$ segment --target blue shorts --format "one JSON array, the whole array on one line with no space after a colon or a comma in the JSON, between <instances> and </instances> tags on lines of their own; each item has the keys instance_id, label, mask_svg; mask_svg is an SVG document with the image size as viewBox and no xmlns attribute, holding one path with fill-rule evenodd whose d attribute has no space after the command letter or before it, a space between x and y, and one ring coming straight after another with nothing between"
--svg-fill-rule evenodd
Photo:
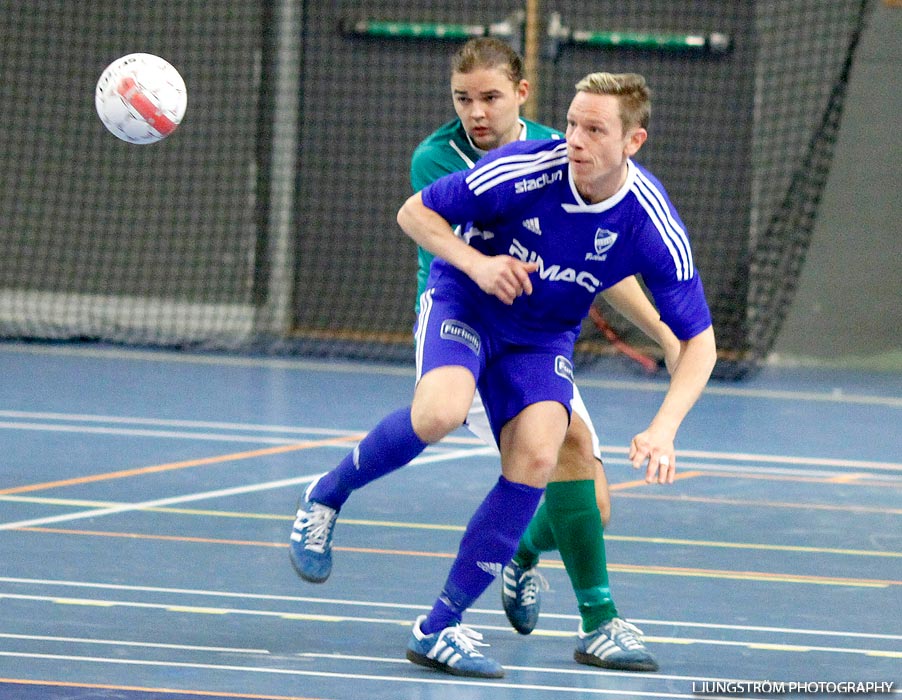
<instances>
[{"instance_id":1,"label":"blue shorts","mask_svg":"<svg viewBox=\"0 0 902 700\"><path fill-rule=\"evenodd\" d=\"M479 311L477 300L443 286L426 289L421 298L416 330L416 350L417 380L432 369L445 366L463 366L473 374L483 401L495 439L499 440L502 427L529 405L543 401L560 402L570 414L573 395L572 339L569 334L545 340L540 344L510 343L491 332L494 324Z\"/></svg>"}]
</instances>

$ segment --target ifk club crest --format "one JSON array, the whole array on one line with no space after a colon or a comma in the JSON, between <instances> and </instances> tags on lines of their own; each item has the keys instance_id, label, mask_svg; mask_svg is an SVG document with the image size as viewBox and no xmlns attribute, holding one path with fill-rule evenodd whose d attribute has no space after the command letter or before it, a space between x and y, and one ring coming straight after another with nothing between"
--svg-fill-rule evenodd
<instances>
[{"instance_id":1,"label":"ifk club crest","mask_svg":"<svg viewBox=\"0 0 902 700\"><path fill-rule=\"evenodd\" d=\"M595 234L594 245L596 255L602 255L611 249L618 237L618 233L609 230L598 228Z\"/></svg>"},{"instance_id":2,"label":"ifk club crest","mask_svg":"<svg viewBox=\"0 0 902 700\"><path fill-rule=\"evenodd\" d=\"M595 233L594 240L594 253L587 253L584 259L595 261L604 261L606 257L606 253L612 248L618 237L618 233L598 227Z\"/></svg>"}]
</instances>

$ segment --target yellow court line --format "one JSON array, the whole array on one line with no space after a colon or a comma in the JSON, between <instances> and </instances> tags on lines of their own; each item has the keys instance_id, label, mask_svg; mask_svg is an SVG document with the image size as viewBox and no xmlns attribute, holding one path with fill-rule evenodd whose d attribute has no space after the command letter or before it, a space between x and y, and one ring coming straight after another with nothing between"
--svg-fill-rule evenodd
<instances>
[{"instance_id":1,"label":"yellow court line","mask_svg":"<svg viewBox=\"0 0 902 700\"><path fill-rule=\"evenodd\" d=\"M0 490L0 495L6 495L43 490L68 486L129 477L185 468L208 465L272 455L361 440L365 433L358 434L292 444L183 461L104 473L61 480L20 486Z\"/></svg>"},{"instance_id":2,"label":"yellow court line","mask_svg":"<svg viewBox=\"0 0 902 700\"><path fill-rule=\"evenodd\" d=\"M630 536L605 533L605 540L644 544L785 552L850 556L868 556L886 558L902 558L902 552L895 551L821 547L814 546L701 540L643 536ZM294 516L274 514L166 507L151 507L139 509L144 512L150 512L238 519L290 521ZM450 532L465 532L465 526L458 525L346 518L340 521L345 525ZM119 537L167 539L182 541L225 543L240 545L259 545L254 541L210 539L188 536L144 535L137 533L117 533ZM19 531L54 532L61 534L78 534L102 536L114 536L107 532L64 529L54 529L43 527L22 527ZM89 505L93 507L115 507L122 504L116 502L76 502L75 505ZM37 498L30 501L54 504L71 504L65 499L45 499ZM281 546L280 542L271 546Z\"/></svg>"},{"instance_id":3,"label":"yellow court line","mask_svg":"<svg viewBox=\"0 0 902 700\"><path fill-rule=\"evenodd\" d=\"M172 605L165 608L168 612L200 614L223 615L227 614L229 610L209 607Z\"/></svg>"},{"instance_id":4,"label":"yellow court line","mask_svg":"<svg viewBox=\"0 0 902 700\"><path fill-rule=\"evenodd\" d=\"M116 603L109 601L79 599L63 598L58 598L54 600L54 602L61 605L81 605L97 607L112 607L116 605Z\"/></svg>"},{"instance_id":5,"label":"yellow court line","mask_svg":"<svg viewBox=\"0 0 902 700\"><path fill-rule=\"evenodd\" d=\"M893 580L848 578L771 572L722 570L680 567L634 565L608 563L608 571L649 575L664 575L772 582L780 582L880 588L902 585L902 581ZM21 531L55 534L63 534L197 543L281 548L289 546L284 543L234 540L180 536L64 529L56 528L33 527L17 529ZM362 547L343 547L335 546L334 550L354 553L450 559L456 557L454 553ZM545 560L539 565L549 568L564 569L563 561Z\"/></svg>"},{"instance_id":6,"label":"yellow court line","mask_svg":"<svg viewBox=\"0 0 902 700\"><path fill-rule=\"evenodd\" d=\"M314 622L318 622L339 623L351 620L352 619L344 616L334 616L318 614L290 613L284 613L278 616L281 619ZM406 627L410 624L405 621L401 623Z\"/></svg>"},{"instance_id":7,"label":"yellow court line","mask_svg":"<svg viewBox=\"0 0 902 700\"><path fill-rule=\"evenodd\" d=\"M192 695L200 697L229 698L244 700L322 700L311 697L251 694L170 688L166 687L153 687L118 685L91 683L81 683L65 681L5 678L0 678L0 684L12 684L99 690L107 690L158 694L162 693L174 695Z\"/></svg>"},{"instance_id":8,"label":"yellow court line","mask_svg":"<svg viewBox=\"0 0 902 700\"><path fill-rule=\"evenodd\" d=\"M679 576L767 582L795 583L876 588L885 588L902 585L902 580L863 579L782 573L751 571L737 571L676 567L659 567L609 564L608 569L613 572L653 575ZM559 566L563 568L562 561Z\"/></svg>"},{"instance_id":9,"label":"yellow court line","mask_svg":"<svg viewBox=\"0 0 902 700\"><path fill-rule=\"evenodd\" d=\"M851 473L853 474L839 475L826 479L826 483L850 484L859 482L863 478L865 478L869 475L858 473ZM869 482L865 485L874 485L874 482Z\"/></svg>"},{"instance_id":10,"label":"yellow court line","mask_svg":"<svg viewBox=\"0 0 902 700\"><path fill-rule=\"evenodd\" d=\"M871 556L893 558L902 558L902 552L875 550L865 550L794 545L783 545L721 541L713 541L672 538L629 536L625 536L605 534L605 540L640 543L733 549L742 549L804 553L847 555L858 556Z\"/></svg>"}]
</instances>

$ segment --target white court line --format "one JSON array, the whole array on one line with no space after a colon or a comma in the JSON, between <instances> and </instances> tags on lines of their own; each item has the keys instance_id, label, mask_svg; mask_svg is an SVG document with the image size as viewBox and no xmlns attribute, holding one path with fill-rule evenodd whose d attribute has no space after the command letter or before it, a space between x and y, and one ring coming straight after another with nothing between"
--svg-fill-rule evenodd
<instances>
[{"instance_id":1,"label":"white court line","mask_svg":"<svg viewBox=\"0 0 902 700\"><path fill-rule=\"evenodd\" d=\"M113 428L95 428L84 426L24 422L25 419L34 420L106 423L113 425L147 425L152 426L209 429L235 431L335 436L354 435L362 430L342 430L311 426L294 426L149 418L143 417L98 415L94 414L0 410L0 417L23 420L23 422L0 422L0 428L96 433L216 440L242 442L269 442L277 444L289 444L297 441L290 438L273 438L215 433L176 432L145 430L120 430ZM770 464L902 471L902 463L880 461L732 452L678 449L678 457L717 461L735 461ZM484 445L478 438L451 435L441 442L479 445ZM630 448L618 445L601 445L602 454L627 454Z\"/></svg>"},{"instance_id":2,"label":"white court line","mask_svg":"<svg viewBox=\"0 0 902 700\"><path fill-rule=\"evenodd\" d=\"M411 604L379 601L252 593L232 591L145 586L80 581L22 578L0 576L0 582L10 584L140 593L157 593L192 596L203 598L220 598L246 600L386 609L415 614L428 610L428 606ZM832 636L893 641L902 641L902 635L867 633L834 630L808 629L714 623L630 618L634 622L646 625L670 627L682 627L788 635ZM543 612L541 618L561 620L569 624L581 619L578 615ZM503 614L502 610L475 608L468 609L468 613L499 617ZM47 599L56 600L59 596L48 596Z\"/></svg>"},{"instance_id":3,"label":"white court line","mask_svg":"<svg viewBox=\"0 0 902 700\"><path fill-rule=\"evenodd\" d=\"M621 690L514 683L503 680L491 681L479 681L437 674L433 677L419 673L415 676L400 676L354 673L343 673L282 668L274 668L219 664L130 659L53 654L24 653L0 651L0 657L23 658L43 660L169 668L182 668L278 675L327 678L345 680L365 680L407 684L489 688L497 690L534 690L548 693L552 692L661 699L698 700L699 695L654 691ZM708 700L736 700L727 696L705 695ZM654 675L643 675L642 679L653 679ZM167 683L171 685L171 676L167 676ZM526 667L520 667L527 672L533 670ZM551 672L560 672L553 669L547 669Z\"/></svg>"},{"instance_id":4,"label":"white court line","mask_svg":"<svg viewBox=\"0 0 902 700\"><path fill-rule=\"evenodd\" d=\"M844 478L855 477L865 479L877 479L887 481L902 481L902 474L875 473L885 467L875 465L869 468L875 471L867 471L867 468L857 468L850 465L851 472L847 471L828 471L816 469L765 467L747 464L727 465L680 460L678 464L679 472L694 471L718 473L718 472L742 475L747 474L818 478ZM630 464L628 459L605 459L605 464L612 463L619 463ZM887 471L895 471L894 465L885 465Z\"/></svg>"},{"instance_id":5,"label":"white court line","mask_svg":"<svg viewBox=\"0 0 902 700\"><path fill-rule=\"evenodd\" d=\"M789 456L745 453L690 450L678 449L677 456L716 460L725 459L740 461L754 461L758 462L803 465L882 469L895 470L902 470L902 463L864 460L857 460L803 456Z\"/></svg>"},{"instance_id":6,"label":"white court line","mask_svg":"<svg viewBox=\"0 0 902 700\"><path fill-rule=\"evenodd\" d=\"M168 439L183 439L262 444L289 444L298 442L297 438L279 438L260 436L232 435L192 432L184 432L100 427L59 424L44 424L25 422L0 422L0 429L26 430L52 432L67 432L83 434L117 435L122 436L163 438Z\"/></svg>"},{"instance_id":7,"label":"white court line","mask_svg":"<svg viewBox=\"0 0 902 700\"><path fill-rule=\"evenodd\" d=\"M620 677L633 680L676 681L684 681L689 684L693 682L734 683L750 684L755 683L762 683L761 678L756 680L718 677L676 675L657 672L648 674L624 671L615 671L607 669L594 669L539 667L516 666L504 664L505 670L535 673L545 673L592 676L599 679ZM307 652L298 654L299 657L327 660L331 659L393 664L405 664L410 662L403 659L357 655L320 653ZM696 694L690 697L701 698L718 697L706 693L702 695ZM894 691L897 695L900 691Z\"/></svg>"},{"instance_id":8,"label":"white court line","mask_svg":"<svg viewBox=\"0 0 902 700\"><path fill-rule=\"evenodd\" d=\"M852 472L846 471L829 471L817 469L794 468L764 467L751 464L736 464L728 465L716 463L698 462L681 459L678 450L678 474L690 471L734 473L739 475L746 474L754 474L778 476L827 478L843 477L847 478L851 476L893 481L899 480L902 476L896 476L895 474L877 473L881 470L891 471L902 471L902 465L897 466L889 463L879 463L866 467L851 465L846 465ZM630 460L618 457L605 457L603 462L606 466L615 464L622 465L631 465ZM799 464L805 464L805 459L800 459ZM644 471L638 471L637 476L643 475ZM835 467L840 468L844 466L836 463ZM867 472L868 468L875 471ZM603 455L606 450L602 447Z\"/></svg>"},{"instance_id":9,"label":"white court line","mask_svg":"<svg viewBox=\"0 0 902 700\"><path fill-rule=\"evenodd\" d=\"M121 505L8 523L0 523L0 531L32 527L83 519L100 517L138 510L165 506L202 500L219 498L310 483L319 474L315 474L280 480L184 495L149 501ZM444 453L419 457L410 462L409 465L432 463L477 456L490 456L496 454L494 448L485 447L474 449L462 449Z\"/></svg>"},{"instance_id":10,"label":"white court line","mask_svg":"<svg viewBox=\"0 0 902 700\"><path fill-rule=\"evenodd\" d=\"M238 648L178 645L159 643L101 639L58 637L40 635L6 634L0 633L0 638L24 641L41 641L53 643L68 643L110 646L143 647L157 649L170 649L216 653L257 654L271 655L270 650ZM333 653L302 652L292 656L322 660L357 661L408 666L410 662L402 658L395 658ZM504 665L505 670L562 675L598 677L599 670L584 668L559 668ZM656 673L654 675L642 676L657 681L678 681L735 682L739 680L730 678L689 676L672 674ZM635 672L605 670L604 677L619 677L636 680L637 676Z\"/></svg>"},{"instance_id":11,"label":"white court line","mask_svg":"<svg viewBox=\"0 0 902 700\"><path fill-rule=\"evenodd\" d=\"M198 364L228 367L247 367L372 375L415 376L415 368L411 366L399 366L386 364L337 361L322 361L181 353L177 352L55 346L26 346L13 343L0 343L0 352L95 358L108 358L120 360ZM756 389L709 383L703 394L798 401L884 405L902 409L902 398L898 397L847 393L839 389L821 392ZM595 379L587 377L577 377L577 384L581 387L633 391L667 392L667 381L656 380L636 381Z\"/></svg>"},{"instance_id":12,"label":"white court line","mask_svg":"<svg viewBox=\"0 0 902 700\"><path fill-rule=\"evenodd\" d=\"M677 467L677 475L691 471L744 475L784 476L806 478L822 478L827 479L840 477L845 478L852 476L864 479L875 479L902 482L902 475L879 473L856 469L851 472L847 471L829 471L816 469L765 467L749 464L727 465L678 460ZM630 460L623 458L604 458L604 466L615 465L631 465ZM644 471L637 472L637 478L644 477ZM615 486L617 481L610 484Z\"/></svg>"},{"instance_id":13,"label":"white court line","mask_svg":"<svg viewBox=\"0 0 902 700\"><path fill-rule=\"evenodd\" d=\"M219 430L262 432L274 432L292 434L305 434L336 436L345 436L360 432L360 430L344 430L315 427L258 424L231 422L172 419L164 419L145 417L117 416L79 413L41 412L10 410L0 410L0 417L23 420L44 420L51 421L58 420L107 424L144 425L164 427L197 428Z\"/></svg>"},{"instance_id":14,"label":"white court line","mask_svg":"<svg viewBox=\"0 0 902 700\"><path fill-rule=\"evenodd\" d=\"M324 613L306 613L240 608L203 607L172 603L154 603L101 599L2 593L0 599L16 600L67 605L82 605L90 607L117 607L201 615L233 615L266 618L277 618L295 622L330 623L354 623L410 627L413 621ZM886 649L870 649L858 647L844 647L765 641L711 639L674 636L667 637L644 635L647 641L660 644L693 644L717 647L732 647L763 651L812 652L902 658L902 651ZM511 633L509 624L502 626L468 623L473 629L502 633ZM538 630L532 633L538 637L547 636L574 638L574 631Z\"/></svg>"},{"instance_id":15,"label":"white court line","mask_svg":"<svg viewBox=\"0 0 902 700\"><path fill-rule=\"evenodd\" d=\"M70 637L0 633L0 639L5 639L23 641L39 641L72 644L101 645L131 647L141 647L185 651L192 651L218 653L255 654L270 654L269 650L265 649L188 645L164 643L143 642L126 640L96 639L77 637Z\"/></svg>"},{"instance_id":16,"label":"white court line","mask_svg":"<svg viewBox=\"0 0 902 700\"><path fill-rule=\"evenodd\" d=\"M782 400L806 402L819 402L845 404L879 405L895 408L902 408L902 398L889 396L850 394L835 389L828 392L799 391L743 388L732 386L723 386L709 383L704 390L703 395L715 395L772 400ZM605 380L577 377L576 382L580 389L591 388L666 393L669 385L665 382L633 382L617 380Z\"/></svg>"}]
</instances>

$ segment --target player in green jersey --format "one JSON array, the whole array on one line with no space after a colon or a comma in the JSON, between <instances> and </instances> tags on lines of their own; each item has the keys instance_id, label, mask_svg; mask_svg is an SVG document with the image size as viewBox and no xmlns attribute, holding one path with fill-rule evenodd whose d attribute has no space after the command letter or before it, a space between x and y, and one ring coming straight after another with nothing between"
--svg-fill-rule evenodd
<instances>
[{"instance_id":1,"label":"player in green jersey","mask_svg":"<svg viewBox=\"0 0 902 700\"><path fill-rule=\"evenodd\" d=\"M531 522L515 556L503 571L502 601L510 623L522 634L529 634L538 622L541 588L546 584L536 568L541 552L559 549L578 600L583 633L602 629L611 644L594 655L581 654L577 661L619 670L654 671L658 663L641 642L641 632L620 617L612 599L607 572L603 533L610 517L610 495L594 427L578 391L574 385L573 417L542 505ZM521 57L505 43L495 38L472 39L453 55L451 66L451 92L457 118L441 126L418 145L412 156L411 185L416 192L444 175L472 167L486 152L519 139L563 138L562 132L521 117L520 108L529 96L529 84L524 78ZM669 371L673 371L680 343L664 323L633 276L604 292L603 298L662 347ZM492 446L495 442L478 393L466 423L471 431ZM433 256L419 247L417 310L426 284Z\"/></svg>"},{"instance_id":2,"label":"player in green jersey","mask_svg":"<svg viewBox=\"0 0 902 700\"><path fill-rule=\"evenodd\" d=\"M413 155L410 174L413 191L419 191L432 182L447 174L470 168L487 152L514 140L564 138L559 130L520 117L519 108L528 95L528 85L524 79L511 91L508 85L497 85L494 81L509 82L496 68L483 69L466 72L455 71L452 99L460 117L444 124L418 145ZM420 296L425 289L431 263L434 255L418 246L418 287L416 307L418 311ZM470 47L486 46L484 42L471 42ZM485 77L492 77L491 82L485 82ZM466 118L468 126L463 125Z\"/></svg>"}]
</instances>

